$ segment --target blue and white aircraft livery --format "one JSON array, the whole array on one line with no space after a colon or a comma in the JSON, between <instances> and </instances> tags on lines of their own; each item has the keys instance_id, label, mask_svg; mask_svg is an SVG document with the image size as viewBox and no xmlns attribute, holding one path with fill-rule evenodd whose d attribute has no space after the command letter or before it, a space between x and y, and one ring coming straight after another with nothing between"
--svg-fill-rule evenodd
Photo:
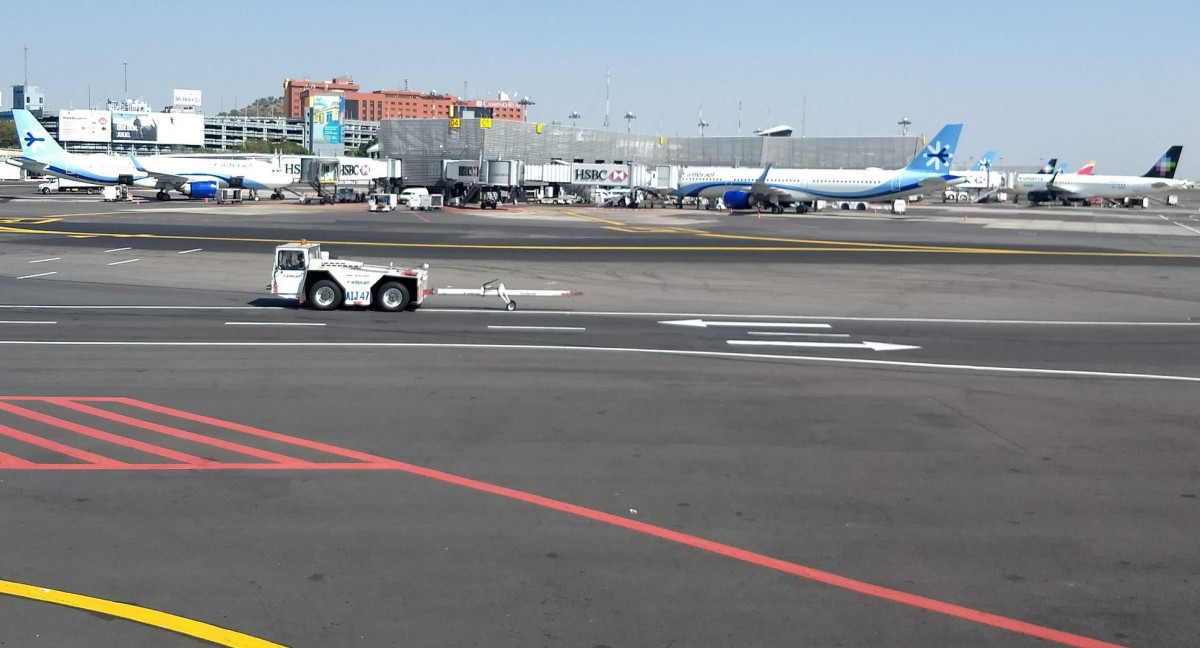
<instances>
[{"instance_id":1,"label":"blue and white aircraft livery","mask_svg":"<svg viewBox=\"0 0 1200 648\"><path fill-rule=\"evenodd\" d=\"M138 187L158 189L158 199L169 200L172 190L196 199L215 197L218 189L224 187L242 188L254 191L278 189L293 184L292 176L279 170L267 159L156 155L140 158L103 154L76 154L65 151L27 110L13 109L13 116L23 156L10 159L10 163L23 167L29 171L101 185L123 184Z\"/></svg>"},{"instance_id":2,"label":"blue and white aircraft livery","mask_svg":"<svg viewBox=\"0 0 1200 648\"><path fill-rule=\"evenodd\" d=\"M948 124L902 170L867 169L851 170L773 169L769 165L765 170L728 167L688 167L681 170L679 188L671 193L679 198L698 197L712 200L721 199L725 207L732 210L769 209L777 213L793 206L798 213L804 213L814 201L881 201L939 189L962 182L962 178L952 173L950 169L961 131L961 124Z\"/></svg>"}]
</instances>

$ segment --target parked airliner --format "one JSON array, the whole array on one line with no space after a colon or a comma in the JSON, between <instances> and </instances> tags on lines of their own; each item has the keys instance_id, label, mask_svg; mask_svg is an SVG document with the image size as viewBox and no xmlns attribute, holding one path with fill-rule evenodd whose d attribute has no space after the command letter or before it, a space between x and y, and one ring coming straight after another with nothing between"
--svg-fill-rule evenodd
<instances>
[{"instance_id":1,"label":"parked airliner","mask_svg":"<svg viewBox=\"0 0 1200 648\"><path fill-rule=\"evenodd\" d=\"M794 207L797 213L805 213L814 201L875 201L902 197L931 191L962 182L962 178L951 173L950 167L961 131L961 124L948 124L913 159L905 169L895 170L870 169L855 170L771 169L751 169L731 167L689 167L681 170L679 188L671 193L678 198L699 197L712 200L721 199L725 207L732 210L768 209L778 214L788 207Z\"/></svg>"},{"instance_id":2,"label":"parked airliner","mask_svg":"<svg viewBox=\"0 0 1200 648\"><path fill-rule=\"evenodd\" d=\"M1083 174L1085 173L1017 174L1014 190L1027 196L1031 203L1036 204L1058 200L1068 204L1073 201L1084 201L1090 198L1120 199L1168 192L1181 189L1187 185L1186 181L1173 179L1182 150L1182 146L1173 146L1142 176Z\"/></svg>"},{"instance_id":3,"label":"parked airliner","mask_svg":"<svg viewBox=\"0 0 1200 648\"><path fill-rule=\"evenodd\" d=\"M156 155L140 158L103 154L76 154L65 151L27 110L13 109L13 116L23 156L10 158L10 163L20 166L31 172L42 173L99 185L124 185L157 189L160 201L170 199L172 190L195 199L215 197L219 187L245 188L252 191L277 189L293 184L292 175L279 170L268 159Z\"/></svg>"}]
</instances>

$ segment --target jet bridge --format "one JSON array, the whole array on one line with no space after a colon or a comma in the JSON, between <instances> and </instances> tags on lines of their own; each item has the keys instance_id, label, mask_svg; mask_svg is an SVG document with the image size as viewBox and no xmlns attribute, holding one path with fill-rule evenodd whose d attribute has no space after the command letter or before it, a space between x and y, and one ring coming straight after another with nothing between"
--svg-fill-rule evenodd
<instances>
[{"instance_id":1,"label":"jet bridge","mask_svg":"<svg viewBox=\"0 0 1200 648\"><path fill-rule=\"evenodd\" d=\"M339 159L335 157L315 157L301 159L301 180L315 189L317 193L316 198L322 204L332 204L336 202L340 177L341 165Z\"/></svg>"}]
</instances>

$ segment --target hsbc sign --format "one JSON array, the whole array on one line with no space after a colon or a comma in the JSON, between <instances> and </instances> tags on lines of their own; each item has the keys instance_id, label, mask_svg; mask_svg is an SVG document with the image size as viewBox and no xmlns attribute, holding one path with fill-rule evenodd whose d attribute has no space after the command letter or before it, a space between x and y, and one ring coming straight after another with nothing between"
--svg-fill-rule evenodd
<instances>
[{"instance_id":1,"label":"hsbc sign","mask_svg":"<svg viewBox=\"0 0 1200 648\"><path fill-rule=\"evenodd\" d=\"M572 165L572 184L583 185L612 186L630 186L630 175L628 165L602 164L581 164L577 163Z\"/></svg>"}]
</instances>

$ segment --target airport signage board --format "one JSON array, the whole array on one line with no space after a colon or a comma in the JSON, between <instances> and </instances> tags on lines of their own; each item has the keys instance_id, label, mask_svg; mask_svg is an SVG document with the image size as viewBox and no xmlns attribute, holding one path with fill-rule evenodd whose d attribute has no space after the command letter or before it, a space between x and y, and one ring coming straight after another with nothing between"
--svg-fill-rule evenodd
<instances>
[{"instance_id":1,"label":"airport signage board","mask_svg":"<svg viewBox=\"0 0 1200 648\"><path fill-rule=\"evenodd\" d=\"M572 167L572 184L581 185L608 186L620 186L625 187L630 186L630 174L628 165L616 164L590 164L574 163Z\"/></svg>"},{"instance_id":2,"label":"airport signage board","mask_svg":"<svg viewBox=\"0 0 1200 648\"><path fill-rule=\"evenodd\" d=\"M200 90L178 89L173 89L173 106L183 106L200 107L202 102L202 94Z\"/></svg>"},{"instance_id":3,"label":"airport signage board","mask_svg":"<svg viewBox=\"0 0 1200 648\"><path fill-rule=\"evenodd\" d=\"M327 145L341 145L343 141L343 131L344 97L340 95L314 95L309 97L311 139L314 146Z\"/></svg>"},{"instance_id":4,"label":"airport signage board","mask_svg":"<svg viewBox=\"0 0 1200 648\"><path fill-rule=\"evenodd\" d=\"M111 140L111 113L106 110L100 110L66 109L59 112L59 140L67 142L83 142L106 143Z\"/></svg>"},{"instance_id":5,"label":"airport signage board","mask_svg":"<svg viewBox=\"0 0 1200 648\"><path fill-rule=\"evenodd\" d=\"M120 142L199 146L204 145L204 133L203 116L198 114L165 113L111 112L111 141Z\"/></svg>"},{"instance_id":6,"label":"airport signage board","mask_svg":"<svg viewBox=\"0 0 1200 648\"><path fill-rule=\"evenodd\" d=\"M374 180L389 177L388 160L352 157L339 157L339 184L360 187L366 187ZM300 183L302 175L302 161L307 156L281 156L280 161L282 171L291 175L294 183Z\"/></svg>"}]
</instances>

